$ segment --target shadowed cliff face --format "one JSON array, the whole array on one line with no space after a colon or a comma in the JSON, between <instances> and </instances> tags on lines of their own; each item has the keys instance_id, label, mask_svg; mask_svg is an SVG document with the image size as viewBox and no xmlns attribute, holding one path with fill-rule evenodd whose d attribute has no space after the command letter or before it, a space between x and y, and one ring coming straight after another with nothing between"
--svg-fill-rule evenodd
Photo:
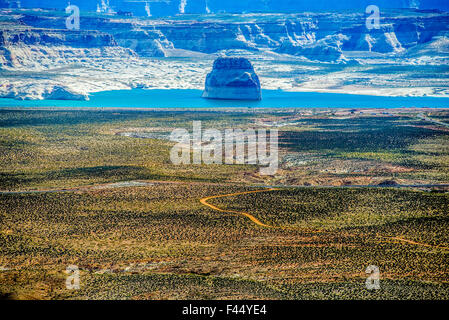
<instances>
[{"instance_id":1,"label":"shadowed cliff face","mask_svg":"<svg viewBox=\"0 0 449 320\"><path fill-rule=\"evenodd\" d=\"M212 72L207 75L203 96L204 98L215 99L246 100L261 100L261 91L259 78L256 74L252 65L246 58L220 57L214 63Z\"/></svg>"}]
</instances>

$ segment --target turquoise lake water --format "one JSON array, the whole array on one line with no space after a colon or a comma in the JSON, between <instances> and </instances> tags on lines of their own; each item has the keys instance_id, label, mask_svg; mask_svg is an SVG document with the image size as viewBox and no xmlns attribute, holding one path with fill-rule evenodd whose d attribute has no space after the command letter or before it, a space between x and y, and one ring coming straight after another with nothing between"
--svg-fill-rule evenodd
<instances>
[{"instance_id":1,"label":"turquoise lake water","mask_svg":"<svg viewBox=\"0 0 449 320\"><path fill-rule=\"evenodd\" d=\"M181 89L155 90L134 89L132 90L106 91L92 94L89 101L47 100L30 100L22 101L11 99L0 99L0 107L71 107L102 108L225 108L234 107L257 108L393 108L410 107L449 108L449 98L445 97L389 97L343 94L329 93L299 92L288 92L277 90L262 90L263 101L253 101L211 100L201 98L202 90L185 90Z\"/></svg>"}]
</instances>

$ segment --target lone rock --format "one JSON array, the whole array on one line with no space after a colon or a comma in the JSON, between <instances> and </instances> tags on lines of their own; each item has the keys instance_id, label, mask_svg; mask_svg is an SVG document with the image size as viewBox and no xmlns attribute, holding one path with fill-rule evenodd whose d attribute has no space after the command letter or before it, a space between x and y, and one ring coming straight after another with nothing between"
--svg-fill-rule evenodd
<instances>
[{"instance_id":1,"label":"lone rock","mask_svg":"<svg viewBox=\"0 0 449 320\"><path fill-rule=\"evenodd\" d=\"M259 78L256 74L252 65L246 58L220 57L215 60L212 72L208 74L206 78L205 89L202 96L203 98L216 99L243 100L261 100L261 90Z\"/></svg>"}]
</instances>

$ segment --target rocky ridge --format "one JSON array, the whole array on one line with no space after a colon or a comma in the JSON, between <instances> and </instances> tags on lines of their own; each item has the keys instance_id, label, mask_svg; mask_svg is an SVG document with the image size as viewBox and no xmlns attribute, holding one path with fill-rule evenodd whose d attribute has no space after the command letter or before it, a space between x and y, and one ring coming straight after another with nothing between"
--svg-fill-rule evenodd
<instances>
[{"instance_id":1,"label":"rocky ridge","mask_svg":"<svg viewBox=\"0 0 449 320\"><path fill-rule=\"evenodd\" d=\"M261 100L261 88L259 79L255 72L251 63L246 58L230 57L219 57L214 61L212 72L207 75L205 85L205 89L202 96L203 98L216 99L245 100Z\"/></svg>"},{"instance_id":2,"label":"rocky ridge","mask_svg":"<svg viewBox=\"0 0 449 320\"><path fill-rule=\"evenodd\" d=\"M16 14L9 14L9 20L0 25L0 46L28 45L37 44L45 46L60 45L88 48L110 46L119 46L130 49L144 56L166 56L165 49L180 49L210 54L221 50L238 49L253 51L268 51L304 57L310 60L336 62L344 60L344 51L363 51L390 54L406 54L408 50L418 45L432 41L437 37L449 37L449 13L413 11L391 11L384 13L380 29L368 30L365 25L365 15L360 13L309 13L282 15L278 14L261 14L216 16L210 15L205 17L193 16L189 18L151 20L134 18L118 18L93 15L81 18L81 31L65 31L65 16L51 12L45 13L16 10Z\"/></svg>"},{"instance_id":3,"label":"rocky ridge","mask_svg":"<svg viewBox=\"0 0 449 320\"><path fill-rule=\"evenodd\" d=\"M374 2L370 0L356 0L336 1L328 0L326 1L294 0L178 0L150 1L140 0L77 0L76 3L83 11L93 11L97 10L98 6L102 7L102 11L129 12L135 15L144 16L163 17L186 14L229 13L274 12L290 13L293 12L299 12L347 10L363 10ZM408 8L449 10L449 4L444 1L436 0L376 0L375 4L382 8ZM67 6L67 1L63 0L0 0L0 7L6 7L15 8L20 7L27 8L43 8L50 9L54 8L63 9Z\"/></svg>"}]
</instances>

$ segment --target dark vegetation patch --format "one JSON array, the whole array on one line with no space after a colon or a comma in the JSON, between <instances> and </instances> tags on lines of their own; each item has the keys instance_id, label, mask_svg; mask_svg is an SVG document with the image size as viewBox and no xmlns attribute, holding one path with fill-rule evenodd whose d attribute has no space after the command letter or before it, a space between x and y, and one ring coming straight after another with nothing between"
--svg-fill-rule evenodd
<instances>
[{"instance_id":1,"label":"dark vegetation patch","mask_svg":"<svg viewBox=\"0 0 449 320\"><path fill-rule=\"evenodd\" d=\"M210 203L229 210L251 212L262 220L276 226L291 225L310 222L325 224L327 220L339 219L340 224L334 226L335 228L348 226L343 219L351 219L351 214L355 215L354 220L348 220L348 224L371 224L376 225L381 224L405 217L437 217L442 216L446 217L449 212L449 194L431 193L394 189L354 188L295 188L293 189L279 190L268 192L213 199Z\"/></svg>"},{"instance_id":2,"label":"dark vegetation patch","mask_svg":"<svg viewBox=\"0 0 449 320\"><path fill-rule=\"evenodd\" d=\"M402 119L397 117L389 118L363 118L338 120L332 119L316 119L304 121L305 124L316 126L322 130L318 131L292 132L281 132L281 146L284 146L293 151L306 151L335 153L342 152L362 152L395 151L402 150L421 139L432 137L436 137L447 134L443 132L437 132L429 129L413 127L399 121Z\"/></svg>"}]
</instances>

